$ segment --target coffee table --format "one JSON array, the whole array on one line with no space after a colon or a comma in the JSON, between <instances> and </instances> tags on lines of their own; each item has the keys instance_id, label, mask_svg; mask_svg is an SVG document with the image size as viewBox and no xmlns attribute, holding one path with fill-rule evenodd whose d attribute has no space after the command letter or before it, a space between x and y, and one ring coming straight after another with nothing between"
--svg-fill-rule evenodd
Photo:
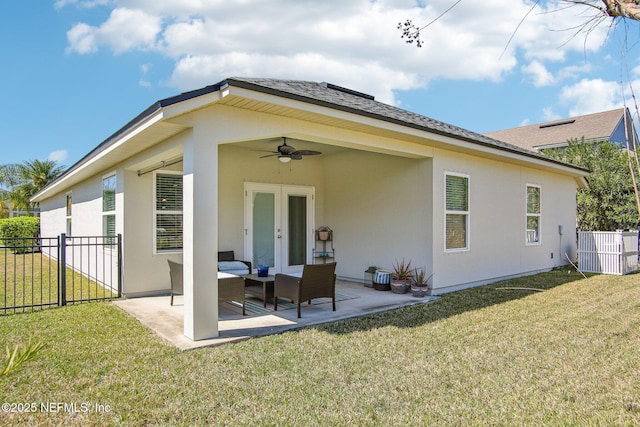
<instances>
[{"instance_id":1,"label":"coffee table","mask_svg":"<svg viewBox=\"0 0 640 427\"><path fill-rule=\"evenodd\" d=\"M267 305L267 300L273 298L274 294L274 282L275 276L269 275L265 277L261 277L256 274L243 275L245 279L245 292L263 300L265 309Z\"/></svg>"}]
</instances>

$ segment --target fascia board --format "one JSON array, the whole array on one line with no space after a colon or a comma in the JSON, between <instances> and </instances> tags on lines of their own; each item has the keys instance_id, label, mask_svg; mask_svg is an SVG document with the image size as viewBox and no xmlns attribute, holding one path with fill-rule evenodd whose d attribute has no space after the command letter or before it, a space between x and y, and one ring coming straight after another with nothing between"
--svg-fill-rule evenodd
<instances>
[{"instance_id":1,"label":"fascia board","mask_svg":"<svg viewBox=\"0 0 640 427\"><path fill-rule=\"evenodd\" d=\"M105 158L116 150L122 147L134 137L155 124L164 119L164 111L160 109L145 118L111 140L106 141L74 165L61 177L47 186L39 192L33 195L31 200L37 202L64 190L83 179L93 175L103 169L103 166L95 167Z\"/></svg>"}]
</instances>

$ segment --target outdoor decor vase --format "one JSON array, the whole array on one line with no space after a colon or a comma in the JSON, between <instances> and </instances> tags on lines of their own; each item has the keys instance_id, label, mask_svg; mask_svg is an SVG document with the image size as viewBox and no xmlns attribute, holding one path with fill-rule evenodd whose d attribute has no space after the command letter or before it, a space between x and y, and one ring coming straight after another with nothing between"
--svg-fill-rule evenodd
<instances>
[{"instance_id":1,"label":"outdoor decor vase","mask_svg":"<svg viewBox=\"0 0 640 427\"><path fill-rule=\"evenodd\" d=\"M377 270L374 276L374 280L373 285L374 289L382 291L387 291L391 289L390 282L391 276L391 272L386 270Z\"/></svg>"},{"instance_id":2,"label":"outdoor decor vase","mask_svg":"<svg viewBox=\"0 0 640 427\"><path fill-rule=\"evenodd\" d=\"M268 275L269 266L267 265L259 265L257 269L258 271L258 277L267 277Z\"/></svg>"}]
</instances>

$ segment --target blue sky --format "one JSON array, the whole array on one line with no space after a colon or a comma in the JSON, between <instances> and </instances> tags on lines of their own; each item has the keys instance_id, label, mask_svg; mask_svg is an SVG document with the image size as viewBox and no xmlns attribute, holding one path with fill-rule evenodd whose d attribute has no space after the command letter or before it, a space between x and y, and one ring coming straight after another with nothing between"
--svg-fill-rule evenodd
<instances>
[{"instance_id":1,"label":"blue sky","mask_svg":"<svg viewBox=\"0 0 640 427\"><path fill-rule=\"evenodd\" d=\"M0 164L51 158L69 167L155 101L234 76L282 78L330 82L374 95L378 100L481 133L565 117L612 109L625 105L632 106L628 80L635 81L640 73L638 37L640 24L632 22L611 27L607 21L572 38L573 28L591 20L595 10L583 6L567 8L555 1L543 1L530 12L514 36L514 31L531 7L531 0L465 0L421 33L425 45L419 49L402 41L396 24L409 18L424 26L453 4L453 0L412 1L396 0L331 0L303 2L296 0L6 0L1 14L0 39L2 102L0 106Z\"/></svg>"}]
</instances>

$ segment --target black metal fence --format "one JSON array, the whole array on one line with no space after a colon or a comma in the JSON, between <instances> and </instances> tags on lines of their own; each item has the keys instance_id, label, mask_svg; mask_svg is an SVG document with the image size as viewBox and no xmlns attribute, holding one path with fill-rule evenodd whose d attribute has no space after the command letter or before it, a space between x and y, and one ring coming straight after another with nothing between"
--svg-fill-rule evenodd
<instances>
[{"instance_id":1,"label":"black metal fence","mask_svg":"<svg viewBox=\"0 0 640 427\"><path fill-rule=\"evenodd\" d=\"M57 237L48 237L4 239L0 247L0 307L0 314L10 314L78 303L119 298L121 294L123 281L122 268L122 236L67 236L63 234Z\"/></svg>"}]
</instances>

